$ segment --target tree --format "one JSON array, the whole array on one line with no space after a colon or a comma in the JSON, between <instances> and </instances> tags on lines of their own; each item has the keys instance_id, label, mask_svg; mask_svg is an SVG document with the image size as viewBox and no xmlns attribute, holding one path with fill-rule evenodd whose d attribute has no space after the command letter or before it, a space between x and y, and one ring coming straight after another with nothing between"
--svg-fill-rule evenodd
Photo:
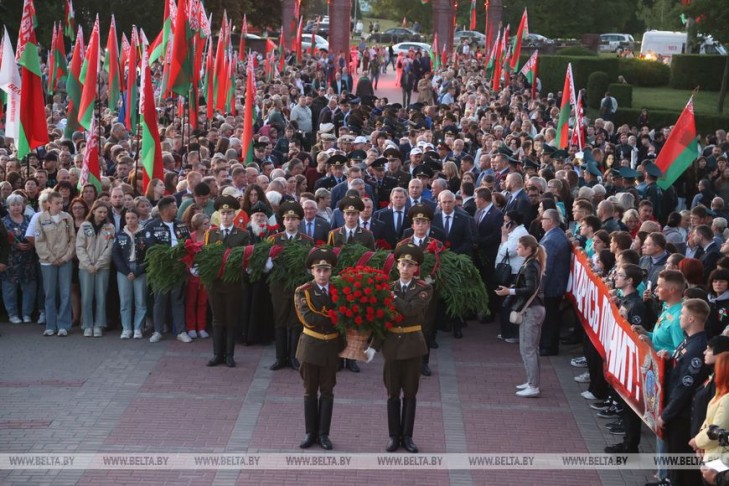
<instances>
[{"instance_id":1,"label":"tree","mask_svg":"<svg viewBox=\"0 0 729 486\"><path fill-rule=\"evenodd\" d=\"M680 3L675 0L643 0L638 2L636 12L638 18L644 22L646 30L667 30L674 31L683 30L681 18L682 9Z\"/></svg>"},{"instance_id":2,"label":"tree","mask_svg":"<svg viewBox=\"0 0 729 486\"><path fill-rule=\"evenodd\" d=\"M725 46L729 46L729 10L727 9L725 0L694 0L691 4L685 7L687 14L696 19L697 28L702 34L711 35L715 41L719 42ZM720 91L717 109L719 113L723 113L723 110L729 78L729 55L726 55L725 64Z\"/></svg>"}]
</instances>

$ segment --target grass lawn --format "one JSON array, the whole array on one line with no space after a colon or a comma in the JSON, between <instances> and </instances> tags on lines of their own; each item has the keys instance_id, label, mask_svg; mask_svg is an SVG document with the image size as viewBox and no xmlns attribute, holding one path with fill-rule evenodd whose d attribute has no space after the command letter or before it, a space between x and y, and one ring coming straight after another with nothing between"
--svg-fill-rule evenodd
<instances>
[{"instance_id":1,"label":"grass lawn","mask_svg":"<svg viewBox=\"0 0 729 486\"><path fill-rule=\"evenodd\" d=\"M667 87L651 88L633 87L633 107L636 108L646 107L655 109L682 110L685 106L692 93L690 90L675 90ZM694 100L695 113L716 114L719 92L699 91Z\"/></svg>"}]
</instances>

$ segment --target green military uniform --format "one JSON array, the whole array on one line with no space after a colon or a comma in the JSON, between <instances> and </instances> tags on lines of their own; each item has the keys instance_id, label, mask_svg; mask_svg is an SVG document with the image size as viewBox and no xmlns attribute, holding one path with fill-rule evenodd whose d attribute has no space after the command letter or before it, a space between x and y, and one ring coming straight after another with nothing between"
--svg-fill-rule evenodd
<instances>
[{"instance_id":1,"label":"green military uniform","mask_svg":"<svg viewBox=\"0 0 729 486\"><path fill-rule=\"evenodd\" d=\"M226 283L220 278L216 278L208 290L213 316L213 339L214 357L208 362L208 366L216 366L225 362L228 367L235 367L234 354L235 341L240 301L241 283ZM248 232L233 226L227 228L219 227L207 231L205 238L205 245L223 245L227 248L233 248L249 244L250 236ZM239 210L239 205L237 199L231 196L222 196L215 203L215 211Z\"/></svg>"},{"instance_id":2,"label":"green military uniform","mask_svg":"<svg viewBox=\"0 0 729 486\"><path fill-rule=\"evenodd\" d=\"M364 246L373 251L375 250L375 241L373 233L358 226L351 230L343 226L329 232L328 246L341 247L347 244L359 244ZM358 214L364 210L364 204L360 198L355 196L345 196L339 203L338 208L344 213L356 213Z\"/></svg>"},{"instance_id":3,"label":"green military uniform","mask_svg":"<svg viewBox=\"0 0 729 486\"><path fill-rule=\"evenodd\" d=\"M295 313L291 291L286 289L284 282L272 282L270 286L271 300L273 306L275 329L276 361L271 367L272 371L288 366L298 370L299 364L296 358L296 349L301 332L302 326ZM308 246L313 246L313 240L306 235L300 232L290 235L284 231L270 236L267 241L275 245L302 244ZM303 208L297 202L284 202L279 209L279 215L282 221L286 216L303 218Z\"/></svg>"},{"instance_id":4,"label":"green military uniform","mask_svg":"<svg viewBox=\"0 0 729 486\"><path fill-rule=\"evenodd\" d=\"M398 439L402 439L402 444L408 451L417 452L417 448L412 442L416 404L416 396L418 392L422 358L427 352L427 346L422 330L425 314L433 295L433 287L422 280L413 278L404 288L399 279L390 285L395 297L394 305L404 319L389 329L384 339L374 338L371 347L382 352L385 362L383 371L384 381L388 395L388 424L390 439L387 450L391 452L397 449L399 443ZM421 265L423 258L423 250L412 244L404 244L395 249L395 258L411 264ZM400 395L403 395L401 420Z\"/></svg>"},{"instance_id":5,"label":"green military uniform","mask_svg":"<svg viewBox=\"0 0 729 486\"><path fill-rule=\"evenodd\" d=\"M333 406L333 393L339 361L338 355L344 347L345 339L337 330L329 317L328 312L334 305L330 297L328 284L322 287L313 281L296 288L294 302L298 318L303 326L303 332L300 336L296 356L300 363L300 374L303 380L305 392L304 396L306 431L305 440L300 444L303 449L313 444L318 434L320 444L326 449L332 448L328 438ZM309 268L324 267L333 268L336 264L336 256L332 250L324 248L314 248L306 260Z\"/></svg>"}]
</instances>

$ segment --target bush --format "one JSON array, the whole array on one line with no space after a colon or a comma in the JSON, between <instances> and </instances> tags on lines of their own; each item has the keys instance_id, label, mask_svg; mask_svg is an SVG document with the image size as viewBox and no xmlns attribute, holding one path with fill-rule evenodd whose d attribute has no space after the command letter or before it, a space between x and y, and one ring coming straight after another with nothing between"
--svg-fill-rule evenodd
<instances>
[{"instance_id":1,"label":"bush","mask_svg":"<svg viewBox=\"0 0 729 486\"><path fill-rule=\"evenodd\" d=\"M562 56L582 57L586 56L591 57L598 57L597 53L591 50L581 46L573 46L564 48L557 51L557 55Z\"/></svg>"},{"instance_id":2,"label":"bush","mask_svg":"<svg viewBox=\"0 0 729 486\"><path fill-rule=\"evenodd\" d=\"M727 129L729 126L729 115L709 114L696 114L696 130L699 135L705 135L709 133L713 133L718 129ZM671 110L659 110L648 108L648 116L650 127L657 129L674 125L678 119L681 111ZM616 126L624 124L628 124L635 127L640 113L640 108L624 108L619 106L614 119Z\"/></svg>"},{"instance_id":3,"label":"bush","mask_svg":"<svg viewBox=\"0 0 729 486\"><path fill-rule=\"evenodd\" d=\"M714 91L719 91L723 74L724 66L726 62L726 56L716 56L688 54L672 55L670 82L671 89L693 89L698 85L701 90Z\"/></svg>"},{"instance_id":4,"label":"bush","mask_svg":"<svg viewBox=\"0 0 729 486\"><path fill-rule=\"evenodd\" d=\"M590 74L596 71L601 71L608 74L609 83L617 81L618 69L618 58L603 58L595 56L584 56L580 57L568 56L558 56L540 55L538 61L538 76L542 82L542 92L545 97L547 92L554 92L555 94L563 89L566 70L570 62L572 66L575 89L579 90L586 87L588 78Z\"/></svg>"},{"instance_id":5,"label":"bush","mask_svg":"<svg viewBox=\"0 0 729 486\"><path fill-rule=\"evenodd\" d=\"M608 74L601 71L591 73L588 79L586 91L587 105L593 108L599 108L600 102L608 88L610 81Z\"/></svg>"},{"instance_id":6,"label":"bush","mask_svg":"<svg viewBox=\"0 0 729 486\"><path fill-rule=\"evenodd\" d=\"M668 85L671 74L671 68L662 62L637 59L619 58L618 63L618 74L624 77L628 84L640 87L651 87L664 86Z\"/></svg>"},{"instance_id":7,"label":"bush","mask_svg":"<svg viewBox=\"0 0 729 486\"><path fill-rule=\"evenodd\" d=\"M632 92L633 88L630 84L618 83L611 83L608 87L608 91L610 92L611 96L615 97L618 103L619 109L623 107L628 108L632 107Z\"/></svg>"}]
</instances>

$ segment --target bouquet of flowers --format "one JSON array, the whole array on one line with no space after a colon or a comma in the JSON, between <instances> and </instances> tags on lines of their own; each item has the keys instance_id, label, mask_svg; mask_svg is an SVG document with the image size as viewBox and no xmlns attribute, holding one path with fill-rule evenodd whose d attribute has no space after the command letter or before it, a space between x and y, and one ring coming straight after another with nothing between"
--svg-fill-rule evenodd
<instances>
[{"instance_id":1,"label":"bouquet of flowers","mask_svg":"<svg viewBox=\"0 0 729 486\"><path fill-rule=\"evenodd\" d=\"M355 266L344 269L339 276L332 279L330 287L330 296L334 305L333 309L329 310L329 316L333 324L342 332L346 333L347 339L347 348L339 354L341 358L365 360L364 351L370 336L374 334L382 338L393 324L402 320L403 316L398 313L394 306L394 301L390 287L388 275L384 272L375 268L364 266Z\"/></svg>"}]
</instances>

